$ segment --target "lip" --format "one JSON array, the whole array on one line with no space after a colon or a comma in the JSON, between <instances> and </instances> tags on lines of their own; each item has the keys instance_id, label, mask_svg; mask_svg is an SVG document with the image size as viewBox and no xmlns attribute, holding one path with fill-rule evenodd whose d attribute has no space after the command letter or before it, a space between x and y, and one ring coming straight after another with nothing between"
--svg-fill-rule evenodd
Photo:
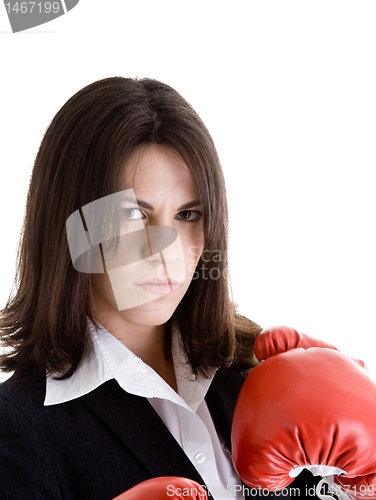
<instances>
[{"instance_id":1,"label":"lip","mask_svg":"<svg viewBox=\"0 0 376 500\"><path fill-rule=\"evenodd\" d=\"M174 291L180 284L175 279L170 279L170 284L167 280L167 278L162 278L155 277L151 278L148 278L134 284L141 288L147 293L158 295L165 295Z\"/></svg>"}]
</instances>

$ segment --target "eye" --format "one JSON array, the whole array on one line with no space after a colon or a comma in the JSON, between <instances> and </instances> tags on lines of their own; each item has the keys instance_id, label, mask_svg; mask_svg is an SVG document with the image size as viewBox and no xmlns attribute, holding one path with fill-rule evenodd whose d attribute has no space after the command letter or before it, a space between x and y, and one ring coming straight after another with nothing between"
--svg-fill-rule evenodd
<instances>
[{"instance_id":1,"label":"eye","mask_svg":"<svg viewBox=\"0 0 376 500\"><path fill-rule=\"evenodd\" d=\"M122 218L129 221L135 220L139 220L143 218L143 214L140 209L136 208L126 208L122 209Z\"/></svg>"},{"instance_id":2,"label":"eye","mask_svg":"<svg viewBox=\"0 0 376 500\"><path fill-rule=\"evenodd\" d=\"M202 215L200 212L193 210L185 210L183 211L178 213L178 215L180 218L182 220L186 222L198 222L200 219ZM192 215L194 216L192 219Z\"/></svg>"}]
</instances>

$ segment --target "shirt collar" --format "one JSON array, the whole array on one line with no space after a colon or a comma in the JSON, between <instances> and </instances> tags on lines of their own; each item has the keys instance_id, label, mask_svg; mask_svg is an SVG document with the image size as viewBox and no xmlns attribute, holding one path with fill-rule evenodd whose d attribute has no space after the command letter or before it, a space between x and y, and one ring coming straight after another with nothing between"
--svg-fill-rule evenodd
<instances>
[{"instance_id":1,"label":"shirt collar","mask_svg":"<svg viewBox=\"0 0 376 500\"><path fill-rule=\"evenodd\" d=\"M90 342L84 356L76 370L70 378L63 380L56 380L53 373L46 376L46 394L44 406L59 404L78 398L89 393L107 381L114 378L124 390L132 394L149 398L162 398L188 408L195 412L203 400L215 374L216 368L212 370L209 378L194 375L186 354L181 337L180 330L174 325L171 329L171 349L178 390L178 394L151 368L101 325L97 331L93 323L88 319L90 335Z\"/></svg>"}]
</instances>

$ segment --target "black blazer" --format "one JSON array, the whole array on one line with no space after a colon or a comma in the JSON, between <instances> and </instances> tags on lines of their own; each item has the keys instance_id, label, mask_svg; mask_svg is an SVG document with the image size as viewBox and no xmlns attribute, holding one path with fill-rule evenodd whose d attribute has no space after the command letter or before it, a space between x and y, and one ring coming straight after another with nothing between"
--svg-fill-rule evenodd
<instances>
[{"instance_id":1,"label":"black blazer","mask_svg":"<svg viewBox=\"0 0 376 500\"><path fill-rule=\"evenodd\" d=\"M61 404L44 407L45 387L45 375L38 377L29 376L23 381L19 381L22 371L18 370L14 375L0 386L0 500L109 500L142 481L159 476L179 476L193 479L201 485L205 484L202 478L146 398L132 395L122 390L115 380L108 381L90 393L77 399ZM217 372L207 393L206 400L215 424L220 430L227 444L231 450L230 436L232 420L237 397L245 378L244 374L232 375L225 370ZM298 489L290 498L314 498L311 487L322 478L314 478L309 472L301 474L290 486ZM248 498L266 498L262 494ZM290 499L289 494L277 498Z\"/></svg>"}]
</instances>

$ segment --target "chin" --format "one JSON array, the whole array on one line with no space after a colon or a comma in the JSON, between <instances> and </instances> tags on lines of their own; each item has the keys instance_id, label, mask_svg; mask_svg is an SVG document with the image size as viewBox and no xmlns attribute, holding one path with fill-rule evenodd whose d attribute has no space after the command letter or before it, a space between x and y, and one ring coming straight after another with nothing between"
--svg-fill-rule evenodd
<instances>
[{"instance_id":1,"label":"chin","mask_svg":"<svg viewBox=\"0 0 376 500\"><path fill-rule=\"evenodd\" d=\"M167 308L160 305L154 301L132 308L119 312L125 319L131 322L139 324L151 326L155 326L163 324L167 322L171 317L175 310L176 309Z\"/></svg>"}]
</instances>

